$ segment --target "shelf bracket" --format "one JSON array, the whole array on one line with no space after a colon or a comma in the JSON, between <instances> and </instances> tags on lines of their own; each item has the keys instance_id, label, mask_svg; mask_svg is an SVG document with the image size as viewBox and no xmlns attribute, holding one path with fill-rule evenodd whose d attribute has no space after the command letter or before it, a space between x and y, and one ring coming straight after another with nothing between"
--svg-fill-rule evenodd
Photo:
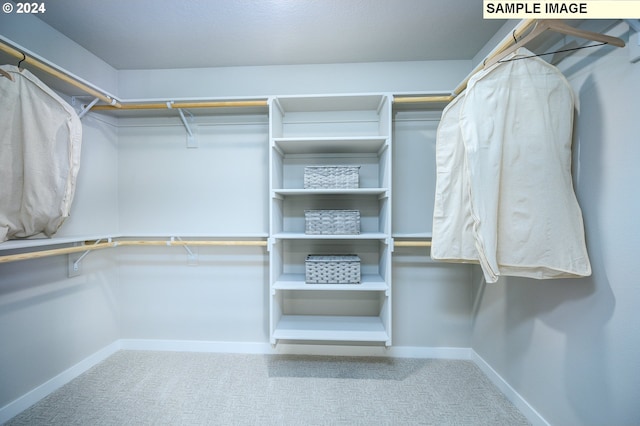
<instances>
[{"instance_id":1,"label":"shelf bracket","mask_svg":"<svg viewBox=\"0 0 640 426\"><path fill-rule=\"evenodd\" d=\"M86 250L80 256L76 258L71 255L72 254L68 255L68 276L69 278L81 275L82 269L81 263L84 258L92 251L90 250ZM100 243L103 239L99 239L94 242L93 246ZM109 237L107 242L111 243L111 237Z\"/></svg>"},{"instance_id":2,"label":"shelf bracket","mask_svg":"<svg viewBox=\"0 0 640 426\"><path fill-rule=\"evenodd\" d=\"M185 116L183 112L182 108L177 108L179 115L187 133L187 148L198 148L198 142L193 131L192 130L191 126ZM168 109L173 109L173 101L167 101L166 104Z\"/></svg>"},{"instance_id":3,"label":"shelf bracket","mask_svg":"<svg viewBox=\"0 0 640 426\"><path fill-rule=\"evenodd\" d=\"M86 115L96 103L101 99L98 98L96 98L88 104L84 106L84 108L78 113L78 117L81 119Z\"/></svg>"},{"instance_id":4,"label":"shelf bracket","mask_svg":"<svg viewBox=\"0 0 640 426\"><path fill-rule=\"evenodd\" d=\"M186 250L187 254L187 264L191 266L195 266L198 265L199 259L198 260L198 255L196 251L191 249L187 244L183 244L182 247ZM170 240L171 241L167 244L171 245L172 242L176 240L180 241L184 241L179 237L171 237Z\"/></svg>"}]
</instances>

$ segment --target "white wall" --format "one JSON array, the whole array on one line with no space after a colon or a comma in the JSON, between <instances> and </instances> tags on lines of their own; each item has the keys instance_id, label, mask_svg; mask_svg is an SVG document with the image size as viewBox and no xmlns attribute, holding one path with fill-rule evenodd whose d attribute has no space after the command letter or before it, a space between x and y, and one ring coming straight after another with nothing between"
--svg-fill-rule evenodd
<instances>
[{"instance_id":1,"label":"white wall","mask_svg":"<svg viewBox=\"0 0 640 426\"><path fill-rule=\"evenodd\" d=\"M549 422L555 425L628 425L640 423L640 363L639 316L636 309L640 304L640 280L635 266L640 248L640 201L638 195L640 147L638 140L640 125L637 114L640 109L640 63L630 64L628 49L601 48L580 51L560 63L559 67L569 79L580 101L574 136L574 180L585 223L588 248L593 271L592 276L584 279L539 281L519 278L501 278L497 284L476 287L480 305L474 320L472 348L489 364ZM621 24L612 35L623 35L627 25Z\"/></svg>"},{"instance_id":2,"label":"white wall","mask_svg":"<svg viewBox=\"0 0 640 426\"><path fill-rule=\"evenodd\" d=\"M397 346L440 348L469 346L471 327L470 316L472 299L470 285L471 270L469 266L438 263L431 261L428 248L396 247L393 254L393 344ZM440 111L417 110L411 111L398 111L394 114L393 137L393 184L392 233L397 236L411 234L430 235L432 227L432 214L435 195L435 151L436 131L439 123Z\"/></svg>"},{"instance_id":3,"label":"white wall","mask_svg":"<svg viewBox=\"0 0 640 426\"><path fill-rule=\"evenodd\" d=\"M124 118L119 121L119 179L120 229L124 235L211 236L221 235L240 236L268 236L268 117L266 113L261 115L242 115L200 116L191 120L199 148L186 148L186 130L178 118ZM134 339L187 340L224 342L268 342L268 257L265 247L190 247L198 256L197 265L189 265L184 247L164 248L146 248L135 247L118 251L122 315L122 338Z\"/></svg>"},{"instance_id":4,"label":"white wall","mask_svg":"<svg viewBox=\"0 0 640 426\"><path fill-rule=\"evenodd\" d=\"M2 346L0 353L0 408L11 402L114 342L119 337L119 306L115 283L117 279L112 252L97 252L84 259L82 276L68 278L66 255L13 263L0 264L0 339Z\"/></svg>"},{"instance_id":5,"label":"white wall","mask_svg":"<svg viewBox=\"0 0 640 426\"><path fill-rule=\"evenodd\" d=\"M175 117L151 119L121 118L119 124L119 146L118 159L120 232L126 235L158 234L163 235L259 235L268 233L267 215L268 183L268 116L266 110L264 114L203 116L190 119L198 148L186 148L187 133L180 119Z\"/></svg>"},{"instance_id":6,"label":"white wall","mask_svg":"<svg viewBox=\"0 0 640 426\"><path fill-rule=\"evenodd\" d=\"M117 128L114 120L104 119L98 116L90 114L82 118L83 135L80 168L76 183L76 190L70 214L56 234L57 237L96 236L112 235L118 232L118 151Z\"/></svg>"}]
</instances>

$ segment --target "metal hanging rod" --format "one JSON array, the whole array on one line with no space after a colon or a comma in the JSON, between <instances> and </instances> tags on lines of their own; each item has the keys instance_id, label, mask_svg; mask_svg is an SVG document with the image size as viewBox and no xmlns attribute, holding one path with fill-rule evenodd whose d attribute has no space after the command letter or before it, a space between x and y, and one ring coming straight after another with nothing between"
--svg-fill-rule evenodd
<instances>
[{"instance_id":1,"label":"metal hanging rod","mask_svg":"<svg viewBox=\"0 0 640 426\"><path fill-rule=\"evenodd\" d=\"M18 254L0 256L0 263L7 263L17 261L27 260L52 256L97 250L122 246L262 246L267 247L267 242L263 240L179 240L172 239L168 240L126 240L112 241L100 243L86 244L77 246L46 250L36 251Z\"/></svg>"},{"instance_id":2,"label":"metal hanging rod","mask_svg":"<svg viewBox=\"0 0 640 426\"><path fill-rule=\"evenodd\" d=\"M61 71L35 58L30 55L11 46L2 40L0 40L0 51L10 55L20 60L20 63L26 63L58 79L75 87L92 96L101 100L114 108L118 108L120 104L116 99L97 90L71 76L67 73Z\"/></svg>"}]
</instances>

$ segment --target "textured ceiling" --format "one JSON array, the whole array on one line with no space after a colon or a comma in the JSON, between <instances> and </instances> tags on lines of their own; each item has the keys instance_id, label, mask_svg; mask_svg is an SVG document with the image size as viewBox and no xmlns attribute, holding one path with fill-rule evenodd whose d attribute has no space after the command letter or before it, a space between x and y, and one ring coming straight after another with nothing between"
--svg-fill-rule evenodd
<instances>
[{"instance_id":1,"label":"textured ceiling","mask_svg":"<svg viewBox=\"0 0 640 426\"><path fill-rule=\"evenodd\" d=\"M145 69L294 64L465 59L471 59L505 21L482 20L482 0L156 0L57 0L46 2L47 12L37 16L117 69Z\"/></svg>"}]
</instances>

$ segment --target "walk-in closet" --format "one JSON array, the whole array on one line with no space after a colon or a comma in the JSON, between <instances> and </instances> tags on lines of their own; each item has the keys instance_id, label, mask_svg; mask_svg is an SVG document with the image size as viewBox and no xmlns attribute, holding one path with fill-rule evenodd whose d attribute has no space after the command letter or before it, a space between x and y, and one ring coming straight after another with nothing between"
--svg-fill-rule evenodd
<instances>
[{"instance_id":1,"label":"walk-in closet","mask_svg":"<svg viewBox=\"0 0 640 426\"><path fill-rule=\"evenodd\" d=\"M410 0L336 1L90 2L71 0L63 2L4 3L0 26L0 424L435 424L640 425L640 314L640 282L633 257L640 252L639 143L640 125L640 19L484 19L482 3Z\"/></svg>"}]
</instances>

